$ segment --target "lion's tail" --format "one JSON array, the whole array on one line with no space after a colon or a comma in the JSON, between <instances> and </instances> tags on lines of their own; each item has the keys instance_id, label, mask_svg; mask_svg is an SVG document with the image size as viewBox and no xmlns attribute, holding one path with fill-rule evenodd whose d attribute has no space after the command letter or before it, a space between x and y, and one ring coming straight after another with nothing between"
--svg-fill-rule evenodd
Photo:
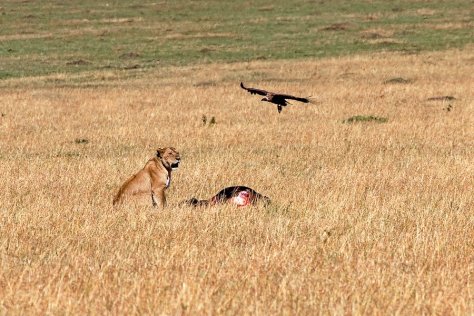
<instances>
[{"instance_id":1,"label":"lion's tail","mask_svg":"<svg viewBox=\"0 0 474 316\"><path fill-rule=\"evenodd\" d=\"M112 203L114 206L118 204L119 204L120 200L120 196L118 195L116 196L115 196Z\"/></svg>"},{"instance_id":2,"label":"lion's tail","mask_svg":"<svg viewBox=\"0 0 474 316\"><path fill-rule=\"evenodd\" d=\"M119 191L114 198L112 203L113 203L114 206L121 203L122 201L123 193L122 195L123 191L122 193L122 189L121 187Z\"/></svg>"}]
</instances>

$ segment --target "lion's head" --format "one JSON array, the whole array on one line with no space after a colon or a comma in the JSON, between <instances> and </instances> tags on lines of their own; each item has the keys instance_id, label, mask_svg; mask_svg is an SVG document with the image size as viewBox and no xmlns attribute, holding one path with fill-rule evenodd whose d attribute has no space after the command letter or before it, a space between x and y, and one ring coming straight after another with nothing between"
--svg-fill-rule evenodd
<instances>
[{"instance_id":1,"label":"lion's head","mask_svg":"<svg viewBox=\"0 0 474 316\"><path fill-rule=\"evenodd\" d=\"M161 160L163 164L167 169L171 169L174 170L178 168L180 161L180 156L179 154L174 147L166 147L162 148L158 148L156 153L157 157Z\"/></svg>"}]
</instances>

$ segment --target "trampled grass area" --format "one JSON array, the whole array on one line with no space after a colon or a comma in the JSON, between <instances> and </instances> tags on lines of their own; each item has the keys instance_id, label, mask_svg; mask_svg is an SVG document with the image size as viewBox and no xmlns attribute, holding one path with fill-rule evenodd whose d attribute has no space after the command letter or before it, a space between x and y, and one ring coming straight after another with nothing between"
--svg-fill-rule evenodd
<instances>
[{"instance_id":1,"label":"trampled grass area","mask_svg":"<svg viewBox=\"0 0 474 316\"><path fill-rule=\"evenodd\" d=\"M473 13L472 2L467 0L445 1L282 1L145 1L20 1L4 0L0 5L0 79L96 71L118 71L121 78L138 76L144 71L165 66L222 61L226 62L245 61L263 59L287 59L336 56L375 51L399 51L410 53L460 47L473 42ZM83 76L82 81L101 81L97 78Z\"/></svg>"},{"instance_id":2,"label":"trampled grass area","mask_svg":"<svg viewBox=\"0 0 474 316\"><path fill-rule=\"evenodd\" d=\"M472 50L414 54L386 54L299 61L262 61L162 69L141 78L121 80L111 87L29 87L25 79L16 87L3 89L0 107L0 314L16 315L35 314L131 314L327 315L418 314L467 315L474 313L474 229L473 208L474 158L473 57ZM167 193L170 206L164 211L136 207L112 208L112 199L122 182L142 167L158 146L174 145L181 153L182 162ZM208 198L226 185L247 185L272 198L271 207L191 209L177 204L191 197ZM315 97L315 104L294 104L278 115L276 108L239 89L239 78L264 88ZM203 124L203 116L214 118L215 124Z\"/></svg>"}]
</instances>

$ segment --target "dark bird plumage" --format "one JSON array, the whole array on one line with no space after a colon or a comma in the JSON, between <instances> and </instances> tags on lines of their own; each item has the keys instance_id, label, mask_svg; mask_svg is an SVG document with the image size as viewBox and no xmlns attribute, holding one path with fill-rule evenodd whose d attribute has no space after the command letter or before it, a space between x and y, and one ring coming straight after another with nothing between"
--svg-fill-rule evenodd
<instances>
[{"instance_id":1,"label":"dark bird plumage","mask_svg":"<svg viewBox=\"0 0 474 316\"><path fill-rule=\"evenodd\" d=\"M294 100L305 103L309 103L310 101L308 98L298 97L290 95L277 93L255 88L249 88L245 87L243 83L241 82L240 86L252 94L256 94L260 95L265 96L261 101L264 101L276 104L279 114L282 110L282 107L290 103L288 103L287 99Z\"/></svg>"}]
</instances>

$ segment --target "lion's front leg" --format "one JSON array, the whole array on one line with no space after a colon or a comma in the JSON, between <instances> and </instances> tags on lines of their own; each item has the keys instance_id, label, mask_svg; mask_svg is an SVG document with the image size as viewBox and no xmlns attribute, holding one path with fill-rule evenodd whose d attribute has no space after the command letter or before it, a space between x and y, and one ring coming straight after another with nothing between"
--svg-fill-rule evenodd
<instances>
[{"instance_id":1,"label":"lion's front leg","mask_svg":"<svg viewBox=\"0 0 474 316\"><path fill-rule=\"evenodd\" d=\"M152 196L152 203L153 207L157 207L160 209L164 209L164 208L166 205L166 200L164 192L164 190L159 190L158 192L152 191L151 198Z\"/></svg>"},{"instance_id":2,"label":"lion's front leg","mask_svg":"<svg viewBox=\"0 0 474 316\"><path fill-rule=\"evenodd\" d=\"M151 192L152 206L155 207L157 206L157 204L155 196L153 192Z\"/></svg>"}]
</instances>

